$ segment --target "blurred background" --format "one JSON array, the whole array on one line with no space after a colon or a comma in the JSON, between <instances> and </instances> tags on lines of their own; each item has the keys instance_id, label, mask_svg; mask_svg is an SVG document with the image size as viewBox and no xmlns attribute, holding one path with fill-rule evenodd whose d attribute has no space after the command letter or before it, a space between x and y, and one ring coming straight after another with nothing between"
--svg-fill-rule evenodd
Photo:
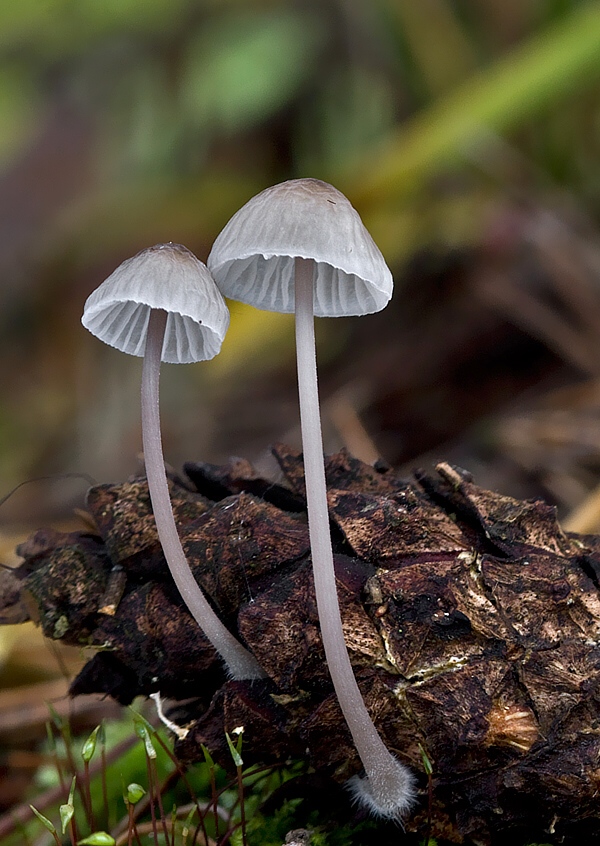
<instances>
[{"instance_id":1,"label":"blurred background","mask_svg":"<svg viewBox=\"0 0 600 846\"><path fill-rule=\"evenodd\" d=\"M158 241L182 242L205 260L215 237L232 214L255 192L284 179L308 175L331 181L351 198L385 255L396 279L395 297L385 312L369 318L318 321L319 355L327 451L345 445L368 462L378 456L406 468L444 458L467 466L481 483L518 496L543 495L568 515L584 501L600 478L600 279L600 4L565 0L128 0L26 0L0 3L0 470L2 494L31 479L0 507L0 520L7 533L66 518L82 500L88 480L65 475L83 473L98 481L122 480L139 467L139 361L104 346L80 326L84 298L125 258ZM233 304L232 325L221 356L209 364L164 368L162 383L165 454L174 467L186 460L222 461L234 453L268 467L268 446L279 439L299 445L292 320Z\"/></svg>"},{"instance_id":2,"label":"blurred background","mask_svg":"<svg viewBox=\"0 0 600 846\"><path fill-rule=\"evenodd\" d=\"M0 507L1 563L12 564L14 542L41 524L70 525L90 481L121 481L140 467L139 391L141 362L108 348L81 328L80 319L86 296L124 259L157 242L181 241L205 261L213 241L230 216L255 193L288 177L313 176L335 183L356 206L395 274L395 296L385 312L366 318L317 321L326 451L347 447L367 462L380 457L406 470L445 459L469 468L479 483L518 497L540 496L557 505L566 526L583 531L600 530L600 41L600 3L569 0L25 0L0 2L0 497L25 481ZM269 444L282 440L299 446L292 319L232 304L232 325L220 357L207 364L163 367L162 392L165 456L176 468L187 460L219 462L238 454L269 470ZM21 629L13 642L4 629L1 651L19 668L19 648L39 675L47 671L46 648L26 652Z\"/></svg>"}]
</instances>

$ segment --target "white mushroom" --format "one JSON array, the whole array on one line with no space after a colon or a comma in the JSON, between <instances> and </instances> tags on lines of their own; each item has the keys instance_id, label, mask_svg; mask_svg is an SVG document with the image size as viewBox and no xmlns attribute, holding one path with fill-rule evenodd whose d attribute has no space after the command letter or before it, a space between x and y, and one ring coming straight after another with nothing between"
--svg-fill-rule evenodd
<instances>
[{"instance_id":1,"label":"white mushroom","mask_svg":"<svg viewBox=\"0 0 600 846\"><path fill-rule=\"evenodd\" d=\"M211 359L218 354L229 324L229 311L207 268L186 247L168 242L148 248L122 263L86 300L82 322L84 326L104 342L126 353L144 357L141 395L143 448L150 495L159 537L168 566L179 591L191 614L224 661L231 676L237 679L261 678L264 673L250 652L239 643L214 612L192 574L180 541L172 510L162 450L159 409L159 377L161 361L172 363L187 363Z\"/></svg>"},{"instance_id":2,"label":"white mushroom","mask_svg":"<svg viewBox=\"0 0 600 846\"><path fill-rule=\"evenodd\" d=\"M410 770L388 751L374 727L353 674L344 638L336 588L328 513L318 393L313 316L346 316L372 313L384 308L392 296L393 279L382 255L347 198L329 184L313 179L300 179L279 184L260 193L235 214L216 239L207 263L223 295L264 309L295 314L299 398L310 539L317 606L326 658L336 694L365 770L366 778L350 780L354 797L373 812L385 817L399 817L411 807L414 795L414 781Z\"/></svg>"}]
</instances>

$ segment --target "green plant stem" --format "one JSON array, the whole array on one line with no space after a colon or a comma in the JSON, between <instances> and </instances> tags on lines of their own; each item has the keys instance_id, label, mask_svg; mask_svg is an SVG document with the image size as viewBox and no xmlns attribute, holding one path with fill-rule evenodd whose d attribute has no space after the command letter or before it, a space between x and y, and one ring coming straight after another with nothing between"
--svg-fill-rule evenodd
<instances>
[{"instance_id":1,"label":"green plant stem","mask_svg":"<svg viewBox=\"0 0 600 846\"><path fill-rule=\"evenodd\" d=\"M152 829L154 837L155 846L158 846L158 835L154 797L154 784L152 774L152 770L149 756L146 754L146 762L148 785L148 794L152 825Z\"/></svg>"},{"instance_id":2,"label":"green plant stem","mask_svg":"<svg viewBox=\"0 0 600 846\"><path fill-rule=\"evenodd\" d=\"M171 777L168 777L165 785L160 785L155 759L150 762L153 773L153 781L155 788L156 796L163 830L167 846L169 843L169 839L167 827L167 820L162 799L162 793L166 788L166 784L170 783Z\"/></svg>"},{"instance_id":3,"label":"green plant stem","mask_svg":"<svg viewBox=\"0 0 600 846\"><path fill-rule=\"evenodd\" d=\"M106 752L106 741L104 731L104 722L101 736L100 753L101 781L104 814L104 818L107 828L110 828L110 812L108 796L107 771Z\"/></svg>"},{"instance_id":4,"label":"green plant stem","mask_svg":"<svg viewBox=\"0 0 600 846\"><path fill-rule=\"evenodd\" d=\"M240 805L240 820L242 836L242 842L243 846L247 846L246 816L245 813L244 788L243 781L242 767L236 767L236 771L238 790L238 794Z\"/></svg>"},{"instance_id":5,"label":"green plant stem","mask_svg":"<svg viewBox=\"0 0 600 846\"><path fill-rule=\"evenodd\" d=\"M86 804L89 809L90 821L90 829L95 832L96 828L96 824L92 800L90 782L90 766L89 761L85 760L84 763L83 788L86 795Z\"/></svg>"},{"instance_id":6,"label":"green plant stem","mask_svg":"<svg viewBox=\"0 0 600 846\"><path fill-rule=\"evenodd\" d=\"M34 815L28 803L24 802L3 815L0 819L0 842L6 837L13 833L19 825L28 823ZM59 784L38 795L35 800L37 809L42 811L60 801L65 795L65 789ZM109 764L118 759L127 751L138 742L138 737L134 735L126 738L110 750L106 757ZM97 763L90 768L90 775L94 776L99 773L101 764ZM75 771L78 781L82 774Z\"/></svg>"},{"instance_id":7,"label":"green plant stem","mask_svg":"<svg viewBox=\"0 0 600 846\"><path fill-rule=\"evenodd\" d=\"M203 809L188 779L184 769L181 764L162 737L157 733L155 738L166 753L176 768L178 774L186 788L190 797L196 808L198 814L199 822L205 841L208 842L208 835L204 823L204 814L210 805L208 802Z\"/></svg>"}]
</instances>

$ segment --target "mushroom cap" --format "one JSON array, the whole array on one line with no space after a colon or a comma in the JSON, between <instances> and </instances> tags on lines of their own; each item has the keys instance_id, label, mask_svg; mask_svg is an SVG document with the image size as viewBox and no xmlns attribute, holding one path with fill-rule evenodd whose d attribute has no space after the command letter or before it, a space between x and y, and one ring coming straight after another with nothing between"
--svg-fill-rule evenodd
<instances>
[{"instance_id":1,"label":"mushroom cap","mask_svg":"<svg viewBox=\"0 0 600 846\"><path fill-rule=\"evenodd\" d=\"M286 313L294 313L294 259L298 257L315 260L314 314L318 316L347 316L373 313L385 307L392 296L393 278L381 253L348 199L334 187L319 180L306 178L283 182L265 190L248 201L230 220L216 239L207 262L220 289L225 296L250 304L260 309Z\"/></svg>"},{"instance_id":2,"label":"mushroom cap","mask_svg":"<svg viewBox=\"0 0 600 846\"><path fill-rule=\"evenodd\" d=\"M82 322L87 329L107 344L132 355L143 356L151 309L161 309L168 313L161 360L170 363L188 363L211 359L219 352L229 324L229 311L208 269L195 255L182 245L167 243L153 246L124 261L88 298L85 304Z\"/></svg>"}]
</instances>

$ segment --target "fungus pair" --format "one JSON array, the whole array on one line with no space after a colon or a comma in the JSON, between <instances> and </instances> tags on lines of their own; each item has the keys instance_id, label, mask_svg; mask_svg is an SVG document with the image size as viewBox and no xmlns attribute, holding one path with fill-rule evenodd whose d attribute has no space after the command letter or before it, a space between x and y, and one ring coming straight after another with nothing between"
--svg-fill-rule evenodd
<instances>
[{"instance_id":1,"label":"fungus pair","mask_svg":"<svg viewBox=\"0 0 600 846\"><path fill-rule=\"evenodd\" d=\"M234 678L259 678L265 675L256 660L229 631L212 608L193 576L179 538L171 505L161 442L159 402L160 362L187 363L211 359L219 352L229 324L229 311L206 266L182 245L169 243L154 246L123 262L86 300L82 321L84 326L106 343L124 352L143 357L141 400L142 437L147 479L158 535L170 572L189 611L221 657Z\"/></svg>"},{"instance_id":2,"label":"fungus pair","mask_svg":"<svg viewBox=\"0 0 600 846\"><path fill-rule=\"evenodd\" d=\"M313 316L348 316L379 312L390 300L394 281L384 259L347 198L331 186L315 179L299 179L277 185L260 193L235 214L216 239L207 263L222 294L262 309L295 314L298 381L309 529L316 599L324 649L335 692L367 776L350 780L355 799L381 817L398 818L410 808L414 797L413 775L384 745L369 716L353 673L344 639L336 587L328 512L319 406ZM150 493L161 543L173 577L187 606L235 678L258 678L265 675L256 661L222 624L193 578L180 543L171 509L161 446L158 403L158 377L160 361L195 361L212 358L218 352L228 324L227 309L206 267L182 246L167 244L148 249L122 264L86 302L83 324L104 341L124 351L144 356L142 383L142 419L144 451Z\"/></svg>"}]
</instances>

